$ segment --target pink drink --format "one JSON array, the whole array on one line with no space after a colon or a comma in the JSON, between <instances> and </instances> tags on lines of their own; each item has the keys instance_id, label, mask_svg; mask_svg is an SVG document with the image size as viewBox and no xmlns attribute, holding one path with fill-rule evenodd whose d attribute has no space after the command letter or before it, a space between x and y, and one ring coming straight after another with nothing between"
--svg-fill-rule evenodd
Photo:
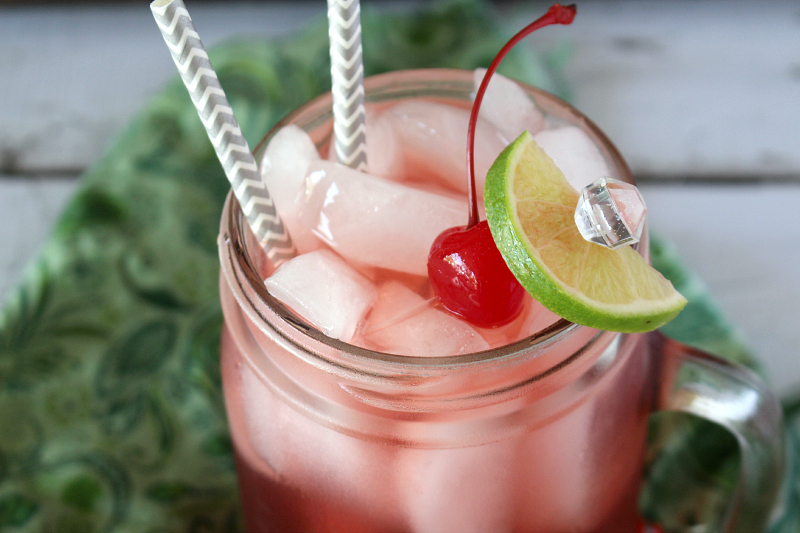
<instances>
[{"instance_id":1,"label":"pink drink","mask_svg":"<svg viewBox=\"0 0 800 533\"><path fill-rule=\"evenodd\" d=\"M257 281L272 270L239 224L237 207L228 202L223 220L221 295L226 322L222 346L222 373L248 531L461 533L478 532L635 532L638 524L637 499L642 469L647 420L656 396L648 385L655 369L643 336L599 332L560 320L530 300L517 320L496 330L478 330L452 353L422 353L396 345L387 351L431 357L403 357L372 352L406 334L410 345L437 312L424 277L356 264L351 265L378 287L379 298L356 333L350 346L299 324ZM472 72L424 71L384 75L367 81L366 87L379 102L419 96L467 108L472 87ZM579 125L598 147L616 177L631 179L627 167L602 134L572 108L545 93L528 89L552 120ZM317 120L331 105L323 97L286 119L304 126L324 152L330 123ZM409 306L397 306L403 316L374 318L402 298L411 298ZM447 182L437 181L423 186L437 191L452 188ZM411 162L406 169L417 182L419 164ZM388 342L382 333L404 323ZM471 355L469 347L487 351Z\"/></svg>"},{"instance_id":2,"label":"pink drink","mask_svg":"<svg viewBox=\"0 0 800 533\"><path fill-rule=\"evenodd\" d=\"M262 383L260 376L246 363L226 330L223 342L223 377L237 459L241 494L248 531L313 532L572 532L636 532L637 500L651 392L644 390L650 365L641 345L629 340L610 370L586 394L567 399L552 390L561 386L569 389L568 380L592 380L600 365L595 358L582 356L586 364L545 381L539 389L505 402L525 405L513 410L492 405L466 411L470 418L462 421L451 411L418 414L400 411L384 418L371 435L343 433L361 428L331 428L295 409ZM446 397L464 404L471 403L460 393L490 388L472 385L467 371L452 387L462 389ZM307 378L304 383L333 392L333 385ZM354 397L342 391L339 399L353 403ZM373 395L370 403L379 404L381 399Z\"/></svg>"}]
</instances>

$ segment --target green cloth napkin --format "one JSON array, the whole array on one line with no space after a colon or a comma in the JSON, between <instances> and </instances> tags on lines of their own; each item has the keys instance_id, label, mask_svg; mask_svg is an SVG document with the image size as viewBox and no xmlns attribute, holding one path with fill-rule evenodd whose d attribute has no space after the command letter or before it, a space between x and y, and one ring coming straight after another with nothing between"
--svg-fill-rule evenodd
<instances>
[{"instance_id":1,"label":"green cloth napkin","mask_svg":"<svg viewBox=\"0 0 800 533\"><path fill-rule=\"evenodd\" d=\"M81 184L41 256L0 316L0 532L233 532L242 530L231 450L220 386L219 347L222 318L219 301L216 239L222 203L229 186L183 85L176 78L126 130L112 150L82 178ZM283 41L250 40L226 44L211 52L211 58L251 147L282 115L330 87L326 23L321 19L300 34ZM362 23L367 75L390 70L438 66L470 69L487 64L509 36L484 4L462 1L435 5L417 14L399 16L364 9ZM669 525L690 523L709 514L723 501L736 467L736 445L726 433L681 417L653 423L672 430L653 432L663 451L652 461L643 503L647 516ZM691 299L688 308L664 330L674 337L752 366L753 360L700 287L666 246L654 239L654 263ZM518 50L502 64L506 73L564 95L565 86L557 68L564 55L548 57ZM798 531L798 493L793 486L786 519L774 532ZM792 446L798 446L799 421L792 408ZM153 39L160 39L154 24Z\"/></svg>"}]
</instances>

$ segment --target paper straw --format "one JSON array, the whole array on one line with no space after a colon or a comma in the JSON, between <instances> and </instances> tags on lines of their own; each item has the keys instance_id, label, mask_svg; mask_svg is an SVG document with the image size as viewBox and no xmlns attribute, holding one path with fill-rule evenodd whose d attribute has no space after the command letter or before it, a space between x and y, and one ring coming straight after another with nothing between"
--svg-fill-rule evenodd
<instances>
[{"instance_id":1,"label":"paper straw","mask_svg":"<svg viewBox=\"0 0 800 533\"><path fill-rule=\"evenodd\" d=\"M363 78L363 65L359 0L328 0L328 9L332 86L335 147L338 161L352 168L363 171L367 168L366 135Z\"/></svg>"},{"instance_id":2,"label":"paper straw","mask_svg":"<svg viewBox=\"0 0 800 533\"><path fill-rule=\"evenodd\" d=\"M296 255L296 250L289 234L260 175L258 166L243 135L202 43L182 0L155 0L150 5L154 17L220 161L237 199L255 236L264 248L267 255L276 265Z\"/></svg>"}]
</instances>

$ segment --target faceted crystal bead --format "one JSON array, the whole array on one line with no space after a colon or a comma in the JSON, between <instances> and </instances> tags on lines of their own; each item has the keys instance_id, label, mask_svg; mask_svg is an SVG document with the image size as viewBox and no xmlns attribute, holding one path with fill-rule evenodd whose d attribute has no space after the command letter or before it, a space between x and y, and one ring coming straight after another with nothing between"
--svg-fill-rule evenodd
<instances>
[{"instance_id":1,"label":"faceted crystal bead","mask_svg":"<svg viewBox=\"0 0 800 533\"><path fill-rule=\"evenodd\" d=\"M582 236L587 240L613 249L639 241L643 230L646 212L646 207L643 199L636 186L607 177L603 177L583 189L575 213L575 221Z\"/></svg>"}]
</instances>

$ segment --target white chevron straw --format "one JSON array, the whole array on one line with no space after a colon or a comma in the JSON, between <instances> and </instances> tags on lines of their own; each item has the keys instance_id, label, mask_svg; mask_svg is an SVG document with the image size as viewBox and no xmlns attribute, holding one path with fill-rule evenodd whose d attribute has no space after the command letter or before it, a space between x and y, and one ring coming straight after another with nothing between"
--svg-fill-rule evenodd
<instances>
[{"instance_id":1,"label":"white chevron straw","mask_svg":"<svg viewBox=\"0 0 800 533\"><path fill-rule=\"evenodd\" d=\"M333 105L335 148L339 162L359 170L366 170L367 165L365 116L363 78L363 63L361 39L360 7L359 0L328 0L328 9Z\"/></svg>"},{"instance_id":2,"label":"white chevron straw","mask_svg":"<svg viewBox=\"0 0 800 533\"><path fill-rule=\"evenodd\" d=\"M155 0L150 5L154 17L226 174L232 186L233 191L254 234L265 250L268 257L277 265L295 256L297 252L289 234L260 175L257 164L243 135L202 43L182 0Z\"/></svg>"}]
</instances>

